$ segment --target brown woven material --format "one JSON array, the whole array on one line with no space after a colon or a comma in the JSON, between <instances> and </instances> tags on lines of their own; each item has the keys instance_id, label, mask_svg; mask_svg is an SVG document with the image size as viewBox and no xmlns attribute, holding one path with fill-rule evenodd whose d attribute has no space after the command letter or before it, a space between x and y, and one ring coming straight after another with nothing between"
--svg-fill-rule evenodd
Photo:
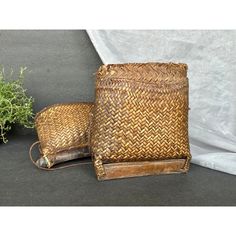
<instances>
[{"instance_id":1,"label":"brown woven material","mask_svg":"<svg viewBox=\"0 0 236 236\"><path fill-rule=\"evenodd\" d=\"M72 103L70 104L56 104L52 106L47 107L37 114L35 120L35 124L40 144L41 149L42 157L37 163L43 167L44 167L46 161L48 169L55 164L56 164L66 160L71 160L80 157L84 157L89 155L88 151L89 123L89 117L93 104L89 103ZM75 153L77 149L79 151Z\"/></svg>"},{"instance_id":2,"label":"brown woven material","mask_svg":"<svg viewBox=\"0 0 236 236\"><path fill-rule=\"evenodd\" d=\"M93 120L91 138L91 145L95 168L98 177L105 174L102 164L106 163L140 161L147 161L186 158L186 163L184 167L184 171L188 170L191 156L189 148L188 129L188 89L187 68L187 64L161 63L148 63L144 64L136 63L128 64L114 64L101 66L97 73L96 90L96 99L93 116Z\"/></svg>"}]
</instances>

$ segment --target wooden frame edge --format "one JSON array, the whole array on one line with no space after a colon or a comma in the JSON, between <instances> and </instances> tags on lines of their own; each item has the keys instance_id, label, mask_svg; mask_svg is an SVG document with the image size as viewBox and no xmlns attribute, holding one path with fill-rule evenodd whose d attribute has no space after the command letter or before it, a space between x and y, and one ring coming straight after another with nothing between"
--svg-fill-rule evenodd
<instances>
[{"instance_id":1,"label":"wooden frame edge","mask_svg":"<svg viewBox=\"0 0 236 236\"><path fill-rule=\"evenodd\" d=\"M148 161L132 162L124 162L116 163L102 164L105 174L101 176L98 176L98 180L107 180L124 178L133 177L143 176L154 175L168 174L181 173L185 173L189 171L184 168L186 164L187 159L173 159L169 160Z\"/></svg>"}]
</instances>

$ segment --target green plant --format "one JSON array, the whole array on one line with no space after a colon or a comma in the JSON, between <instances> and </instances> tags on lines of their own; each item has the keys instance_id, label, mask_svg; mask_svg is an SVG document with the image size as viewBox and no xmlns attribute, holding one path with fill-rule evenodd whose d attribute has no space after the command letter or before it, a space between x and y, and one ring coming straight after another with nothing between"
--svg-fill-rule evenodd
<instances>
[{"instance_id":1,"label":"green plant","mask_svg":"<svg viewBox=\"0 0 236 236\"><path fill-rule=\"evenodd\" d=\"M25 67L21 67L16 79L13 79L14 73L12 69L8 74L5 74L4 67L0 66L0 142L1 140L5 143L8 141L6 137L6 133L11 129L12 125L17 124L21 125L27 128L33 128L33 117L34 117L32 105L33 105L33 98L26 95L26 91L23 87L23 82L27 68Z\"/></svg>"}]
</instances>

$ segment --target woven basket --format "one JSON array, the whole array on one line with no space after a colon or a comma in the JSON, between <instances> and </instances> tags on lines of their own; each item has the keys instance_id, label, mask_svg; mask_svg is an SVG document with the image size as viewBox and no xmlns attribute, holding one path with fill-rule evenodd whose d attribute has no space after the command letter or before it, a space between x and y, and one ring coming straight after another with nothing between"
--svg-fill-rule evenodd
<instances>
[{"instance_id":1,"label":"woven basket","mask_svg":"<svg viewBox=\"0 0 236 236\"><path fill-rule=\"evenodd\" d=\"M40 144L41 158L37 162L38 166L50 168L54 165L65 161L75 159L81 157L85 157L90 155L89 150L89 145L88 141L89 133L89 117L93 104L89 103L73 103L69 104L57 104L47 107L37 114L35 120L35 124Z\"/></svg>"},{"instance_id":2,"label":"woven basket","mask_svg":"<svg viewBox=\"0 0 236 236\"><path fill-rule=\"evenodd\" d=\"M144 64L134 63L129 64L113 64L101 66L97 72L96 89L96 99L93 116L93 120L91 138L91 145L95 168L98 179L106 179L106 169L104 164L115 163L129 163L133 162L137 166L141 162L145 162L145 165L153 161L161 161L177 159L185 159L184 165L180 167L178 172L186 172L189 168L190 155L188 133L188 89L187 68L187 64L161 63L148 63ZM148 175L154 171L147 173L142 172L142 175ZM121 165L117 165L116 169L118 172Z\"/></svg>"}]
</instances>

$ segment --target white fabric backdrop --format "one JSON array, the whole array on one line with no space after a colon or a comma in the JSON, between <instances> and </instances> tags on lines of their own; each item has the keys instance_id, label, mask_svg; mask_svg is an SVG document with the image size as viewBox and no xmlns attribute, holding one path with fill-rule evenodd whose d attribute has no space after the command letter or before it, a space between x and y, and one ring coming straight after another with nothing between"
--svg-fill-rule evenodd
<instances>
[{"instance_id":1,"label":"white fabric backdrop","mask_svg":"<svg viewBox=\"0 0 236 236\"><path fill-rule=\"evenodd\" d=\"M190 100L189 127L192 158L192 162L206 167L236 175L236 31L197 31L175 30L168 31L158 30L149 30L145 31L137 30L93 30L89 30L88 34L102 60L105 64L114 63L141 62L182 62L187 63L189 67L188 74L190 86Z\"/></svg>"}]
</instances>

